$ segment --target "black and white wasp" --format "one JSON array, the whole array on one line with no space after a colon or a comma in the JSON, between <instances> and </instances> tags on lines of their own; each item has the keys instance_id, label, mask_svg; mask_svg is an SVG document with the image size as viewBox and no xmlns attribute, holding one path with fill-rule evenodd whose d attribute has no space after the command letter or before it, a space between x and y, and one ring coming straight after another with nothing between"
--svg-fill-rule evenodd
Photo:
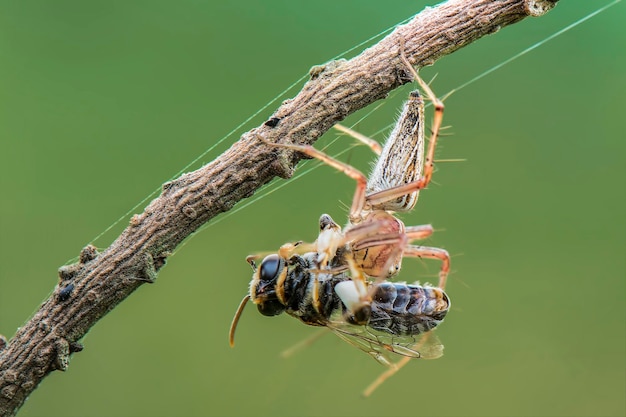
<instances>
[{"instance_id":1,"label":"black and white wasp","mask_svg":"<svg viewBox=\"0 0 626 417\"><path fill-rule=\"evenodd\" d=\"M425 285L385 282L377 283L368 281L365 288L372 297L368 309L358 309L360 298L357 281L345 272L332 273L316 270L318 253L312 252L302 255L294 255L289 259L282 258L276 254L268 255L258 266L250 259L254 272L249 291L240 304L230 329L230 344L234 346L234 334L241 314L248 301L252 301L264 316L275 316L284 312L300 320L307 325L327 327L342 339L367 353L383 365L393 366L396 361L394 355L399 355L411 358L437 358L443 354L443 347L434 336L429 343L417 348L421 337L440 324L450 308L450 300L444 291L436 287Z\"/></svg>"}]
</instances>

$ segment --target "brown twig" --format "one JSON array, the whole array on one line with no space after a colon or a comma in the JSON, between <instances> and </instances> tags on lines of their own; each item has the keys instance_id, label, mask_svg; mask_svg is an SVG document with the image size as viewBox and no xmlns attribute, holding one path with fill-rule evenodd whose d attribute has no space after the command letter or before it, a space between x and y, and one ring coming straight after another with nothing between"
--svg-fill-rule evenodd
<instances>
[{"instance_id":1,"label":"brown twig","mask_svg":"<svg viewBox=\"0 0 626 417\"><path fill-rule=\"evenodd\" d=\"M289 178L302 155L268 147L256 139L258 134L271 141L311 144L334 124L354 112L385 96L396 87L411 81L398 55L400 39L404 39L406 56L413 65L420 67L434 63L437 59L505 26L519 21L528 16L540 16L554 6L558 0L451 0L446 3L426 10L373 46L349 61L341 60L315 67L310 71L311 78L296 97L283 103L265 123L242 135L241 139L217 159L196 171L186 174L164 185L161 195L150 203L143 213L133 217L129 225L112 245L100 254L92 245L82 250L78 263L59 269L60 280L52 295L8 343L0 343L0 416L14 415L37 386L51 371L67 369L71 353L83 350L79 341L96 322L145 282L153 282L168 256L180 242L213 217L232 208L240 200L250 196L260 187L275 177Z\"/></svg>"}]
</instances>

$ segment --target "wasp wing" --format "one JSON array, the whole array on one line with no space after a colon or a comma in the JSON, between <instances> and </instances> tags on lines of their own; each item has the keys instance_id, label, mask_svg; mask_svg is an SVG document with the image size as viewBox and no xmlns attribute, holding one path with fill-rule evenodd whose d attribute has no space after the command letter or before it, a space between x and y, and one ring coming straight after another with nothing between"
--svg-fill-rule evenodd
<instances>
[{"instance_id":1,"label":"wasp wing","mask_svg":"<svg viewBox=\"0 0 626 417\"><path fill-rule=\"evenodd\" d=\"M354 325L349 323L344 320L332 320L327 325L338 337L368 354L380 363L386 366L392 366L402 357L430 359L435 359L442 356L444 347L437 337L430 331L419 335L407 336L399 336L375 330L368 326Z\"/></svg>"}]
</instances>

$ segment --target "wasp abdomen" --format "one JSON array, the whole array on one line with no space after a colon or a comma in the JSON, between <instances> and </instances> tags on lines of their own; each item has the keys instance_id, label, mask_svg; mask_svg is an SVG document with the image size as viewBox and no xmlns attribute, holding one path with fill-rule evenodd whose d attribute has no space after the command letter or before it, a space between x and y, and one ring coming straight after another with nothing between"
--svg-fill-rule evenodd
<instances>
[{"instance_id":1,"label":"wasp abdomen","mask_svg":"<svg viewBox=\"0 0 626 417\"><path fill-rule=\"evenodd\" d=\"M373 298L371 316L369 326L376 330L398 335L416 335L431 330L443 320L449 309L450 304L447 295L441 289L433 287L424 287L417 285L410 285L399 283L384 282L376 286Z\"/></svg>"}]
</instances>

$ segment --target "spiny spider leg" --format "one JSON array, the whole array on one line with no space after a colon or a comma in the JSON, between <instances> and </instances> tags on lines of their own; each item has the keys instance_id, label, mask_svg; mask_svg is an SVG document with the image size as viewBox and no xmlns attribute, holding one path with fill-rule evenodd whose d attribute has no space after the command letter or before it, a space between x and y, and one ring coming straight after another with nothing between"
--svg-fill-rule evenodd
<instances>
[{"instance_id":1,"label":"spiny spider leg","mask_svg":"<svg viewBox=\"0 0 626 417\"><path fill-rule=\"evenodd\" d=\"M338 123L332 127L337 130L348 135L366 145L377 155L380 156L381 152L382 152L382 148L378 142L352 129L342 125Z\"/></svg>"},{"instance_id":2,"label":"spiny spider leg","mask_svg":"<svg viewBox=\"0 0 626 417\"><path fill-rule=\"evenodd\" d=\"M434 228L429 223L425 225L411 226L407 226L405 229L405 233L409 238L411 240L421 240L426 238L430 236L434 233Z\"/></svg>"},{"instance_id":3,"label":"spiny spider leg","mask_svg":"<svg viewBox=\"0 0 626 417\"><path fill-rule=\"evenodd\" d=\"M412 245L407 245L404 250L403 254L404 256L440 260L442 264L440 269L438 287L445 291L446 280L450 270L450 257L447 251L439 248L422 246Z\"/></svg>"},{"instance_id":4,"label":"spiny spider leg","mask_svg":"<svg viewBox=\"0 0 626 417\"><path fill-rule=\"evenodd\" d=\"M357 169L349 165L337 160L309 145L305 145L278 143L273 143L268 141L260 135L256 135L259 139L269 146L286 148L300 152L317 159L334 168L342 172L357 182L357 186L350 211L350 218L355 218L361 214L365 200L365 194L367 182L367 177Z\"/></svg>"}]
</instances>

